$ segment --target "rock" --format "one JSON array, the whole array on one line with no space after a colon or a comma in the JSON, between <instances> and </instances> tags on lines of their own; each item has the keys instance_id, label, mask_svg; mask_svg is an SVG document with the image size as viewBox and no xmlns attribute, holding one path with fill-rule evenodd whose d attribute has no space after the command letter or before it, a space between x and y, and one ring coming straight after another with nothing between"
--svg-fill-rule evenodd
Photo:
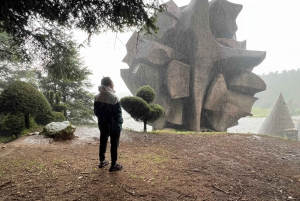
<instances>
[{"instance_id":1,"label":"rock","mask_svg":"<svg viewBox=\"0 0 300 201\"><path fill-rule=\"evenodd\" d=\"M174 124L181 125L183 121L182 116L183 118L183 101L180 99L176 99L178 100L173 100L173 101L169 103L169 107L174 109L171 110L169 109L165 111L166 119L169 122Z\"/></svg>"},{"instance_id":2,"label":"rock","mask_svg":"<svg viewBox=\"0 0 300 201\"><path fill-rule=\"evenodd\" d=\"M260 139L258 140L262 139L258 136L254 135L253 137L256 139Z\"/></svg>"},{"instance_id":3,"label":"rock","mask_svg":"<svg viewBox=\"0 0 300 201\"><path fill-rule=\"evenodd\" d=\"M227 88L225 80L223 75L221 74L220 74L216 76L212 82L207 92L206 100L204 105L204 109L215 111L220 111L223 105L227 102L227 97L226 99L227 93Z\"/></svg>"},{"instance_id":4,"label":"rock","mask_svg":"<svg viewBox=\"0 0 300 201\"><path fill-rule=\"evenodd\" d=\"M60 139L65 140L72 139L75 137L74 134L76 127L72 125L69 121L66 121L62 122L52 122L46 125L41 133L41 134L54 139Z\"/></svg>"},{"instance_id":5,"label":"rock","mask_svg":"<svg viewBox=\"0 0 300 201\"><path fill-rule=\"evenodd\" d=\"M176 99L180 98L189 97L190 70L190 66L175 60L174 60L169 63L166 74L167 82L167 87L170 95L172 99Z\"/></svg>"},{"instance_id":6,"label":"rock","mask_svg":"<svg viewBox=\"0 0 300 201\"><path fill-rule=\"evenodd\" d=\"M41 133L37 132L33 132L28 134L30 136L35 135L39 135Z\"/></svg>"},{"instance_id":7,"label":"rock","mask_svg":"<svg viewBox=\"0 0 300 201\"><path fill-rule=\"evenodd\" d=\"M294 140L298 140L298 129L294 128L290 128L288 129L284 129L283 131L284 137L290 139Z\"/></svg>"}]
</instances>

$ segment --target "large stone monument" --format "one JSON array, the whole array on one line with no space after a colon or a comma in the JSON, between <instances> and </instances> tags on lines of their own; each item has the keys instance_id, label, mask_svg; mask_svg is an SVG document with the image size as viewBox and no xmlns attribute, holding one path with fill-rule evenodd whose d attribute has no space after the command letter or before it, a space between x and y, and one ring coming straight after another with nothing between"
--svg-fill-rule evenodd
<instances>
[{"instance_id":1,"label":"large stone monument","mask_svg":"<svg viewBox=\"0 0 300 201\"><path fill-rule=\"evenodd\" d=\"M277 100L258 132L260 134L265 134L288 138L293 139L298 139L298 130L296 129L290 113L287 105L284 99L282 94L280 94Z\"/></svg>"},{"instance_id":2,"label":"large stone monument","mask_svg":"<svg viewBox=\"0 0 300 201\"><path fill-rule=\"evenodd\" d=\"M202 129L208 129L218 131L225 131L230 127L237 125L239 118L252 115L251 110L253 103L258 99L254 97L255 93L265 90L266 86L263 80L258 76L252 73L253 68L261 63L265 58L267 52L246 50L246 41L237 41L235 34L237 30L236 18L242 9L242 5L234 4L224 0L193 0L187 5L179 8L172 0L166 3L167 11L159 14L157 19L158 33L152 35L135 32L126 44L127 54L122 61L129 65L129 69L121 69L121 76L131 92L135 94L138 88L144 85L150 85L157 93L156 103L160 104L165 110L165 114L153 124L154 129L161 129L165 127L198 131Z\"/></svg>"}]
</instances>

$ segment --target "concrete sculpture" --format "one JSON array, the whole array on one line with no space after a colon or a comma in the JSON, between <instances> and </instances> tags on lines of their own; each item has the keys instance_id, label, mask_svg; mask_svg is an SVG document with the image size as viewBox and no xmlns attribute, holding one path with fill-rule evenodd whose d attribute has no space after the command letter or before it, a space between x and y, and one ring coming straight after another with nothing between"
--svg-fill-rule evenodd
<instances>
[{"instance_id":1,"label":"concrete sculpture","mask_svg":"<svg viewBox=\"0 0 300 201\"><path fill-rule=\"evenodd\" d=\"M277 100L258 132L260 134L265 134L288 138L293 139L298 139L298 130L296 129L290 113L282 94L280 94Z\"/></svg>"},{"instance_id":2,"label":"concrete sculpture","mask_svg":"<svg viewBox=\"0 0 300 201\"><path fill-rule=\"evenodd\" d=\"M144 85L149 85L156 91L157 95L156 103L161 105L165 110L165 114L153 124L154 129L161 129L165 127L198 131L202 129L209 129L217 131L225 131L230 127L237 125L239 118L252 115L251 110L253 103L258 99L254 97L255 93L265 90L267 85L256 75L250 72L265 59L266 52L260 51L246 51L246 41L237 41L235 34L237 30L236 19L243 6L223 0L191 0L189 5L179 8L172 0L166 3L167 11L159 14L157 22L159 29L157 34L134 33L126 44L127 54L122 61L129 65L130 69L121 69L121 76L131 92L135 94L138 88Z\"/></svg>"}]
</instances>

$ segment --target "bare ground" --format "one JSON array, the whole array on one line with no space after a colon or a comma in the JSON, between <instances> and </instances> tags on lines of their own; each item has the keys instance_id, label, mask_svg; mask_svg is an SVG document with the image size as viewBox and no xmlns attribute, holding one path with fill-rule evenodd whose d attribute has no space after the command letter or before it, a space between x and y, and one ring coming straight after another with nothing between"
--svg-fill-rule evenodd
<instances>
[{"instance_id":1,"label":"bare ground","mask_svg":"<svg viewBox=\"0 0 300 201\"><path fill-rule=\"evenodd\" d=\"M148 133L147 134L126 130L122 132L122 139L119 150L119 161L124 167L123 171L109 173L108 168L98 169L98 149L99 143L96 137L86 138L86 133L98 133L97 129L79 128L75 134L79 137L74 140L66 142L54 142L41 136L27 136L2 146L0 150L0 200L6 201L15 200L128 200L136 201L141 200L179 200L192 201L196 200L239 201L263 201L300 200L300 142L273 137L242 134L193 134L183 135L167 133L156 134ZM107 156L109 160L109 151Z\"/></svg>"}]
</instances>

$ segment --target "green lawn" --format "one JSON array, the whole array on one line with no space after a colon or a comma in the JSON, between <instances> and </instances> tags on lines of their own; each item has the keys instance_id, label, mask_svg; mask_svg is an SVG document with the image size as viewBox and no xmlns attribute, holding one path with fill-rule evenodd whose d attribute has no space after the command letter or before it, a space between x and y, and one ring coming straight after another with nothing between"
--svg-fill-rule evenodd
<instances>
[{"instance_id":1,"label":"green lawn","mask_svg":"<svg viewBox=\"0 0 300 201\"><path fill-rule=\"evenodd\" d=\"M254 118L263 118L267 117L267 116L269 113L271 109L267 108L259 108L253 107L251 113L252 113Z\"/></svg>"}]
</instances>

